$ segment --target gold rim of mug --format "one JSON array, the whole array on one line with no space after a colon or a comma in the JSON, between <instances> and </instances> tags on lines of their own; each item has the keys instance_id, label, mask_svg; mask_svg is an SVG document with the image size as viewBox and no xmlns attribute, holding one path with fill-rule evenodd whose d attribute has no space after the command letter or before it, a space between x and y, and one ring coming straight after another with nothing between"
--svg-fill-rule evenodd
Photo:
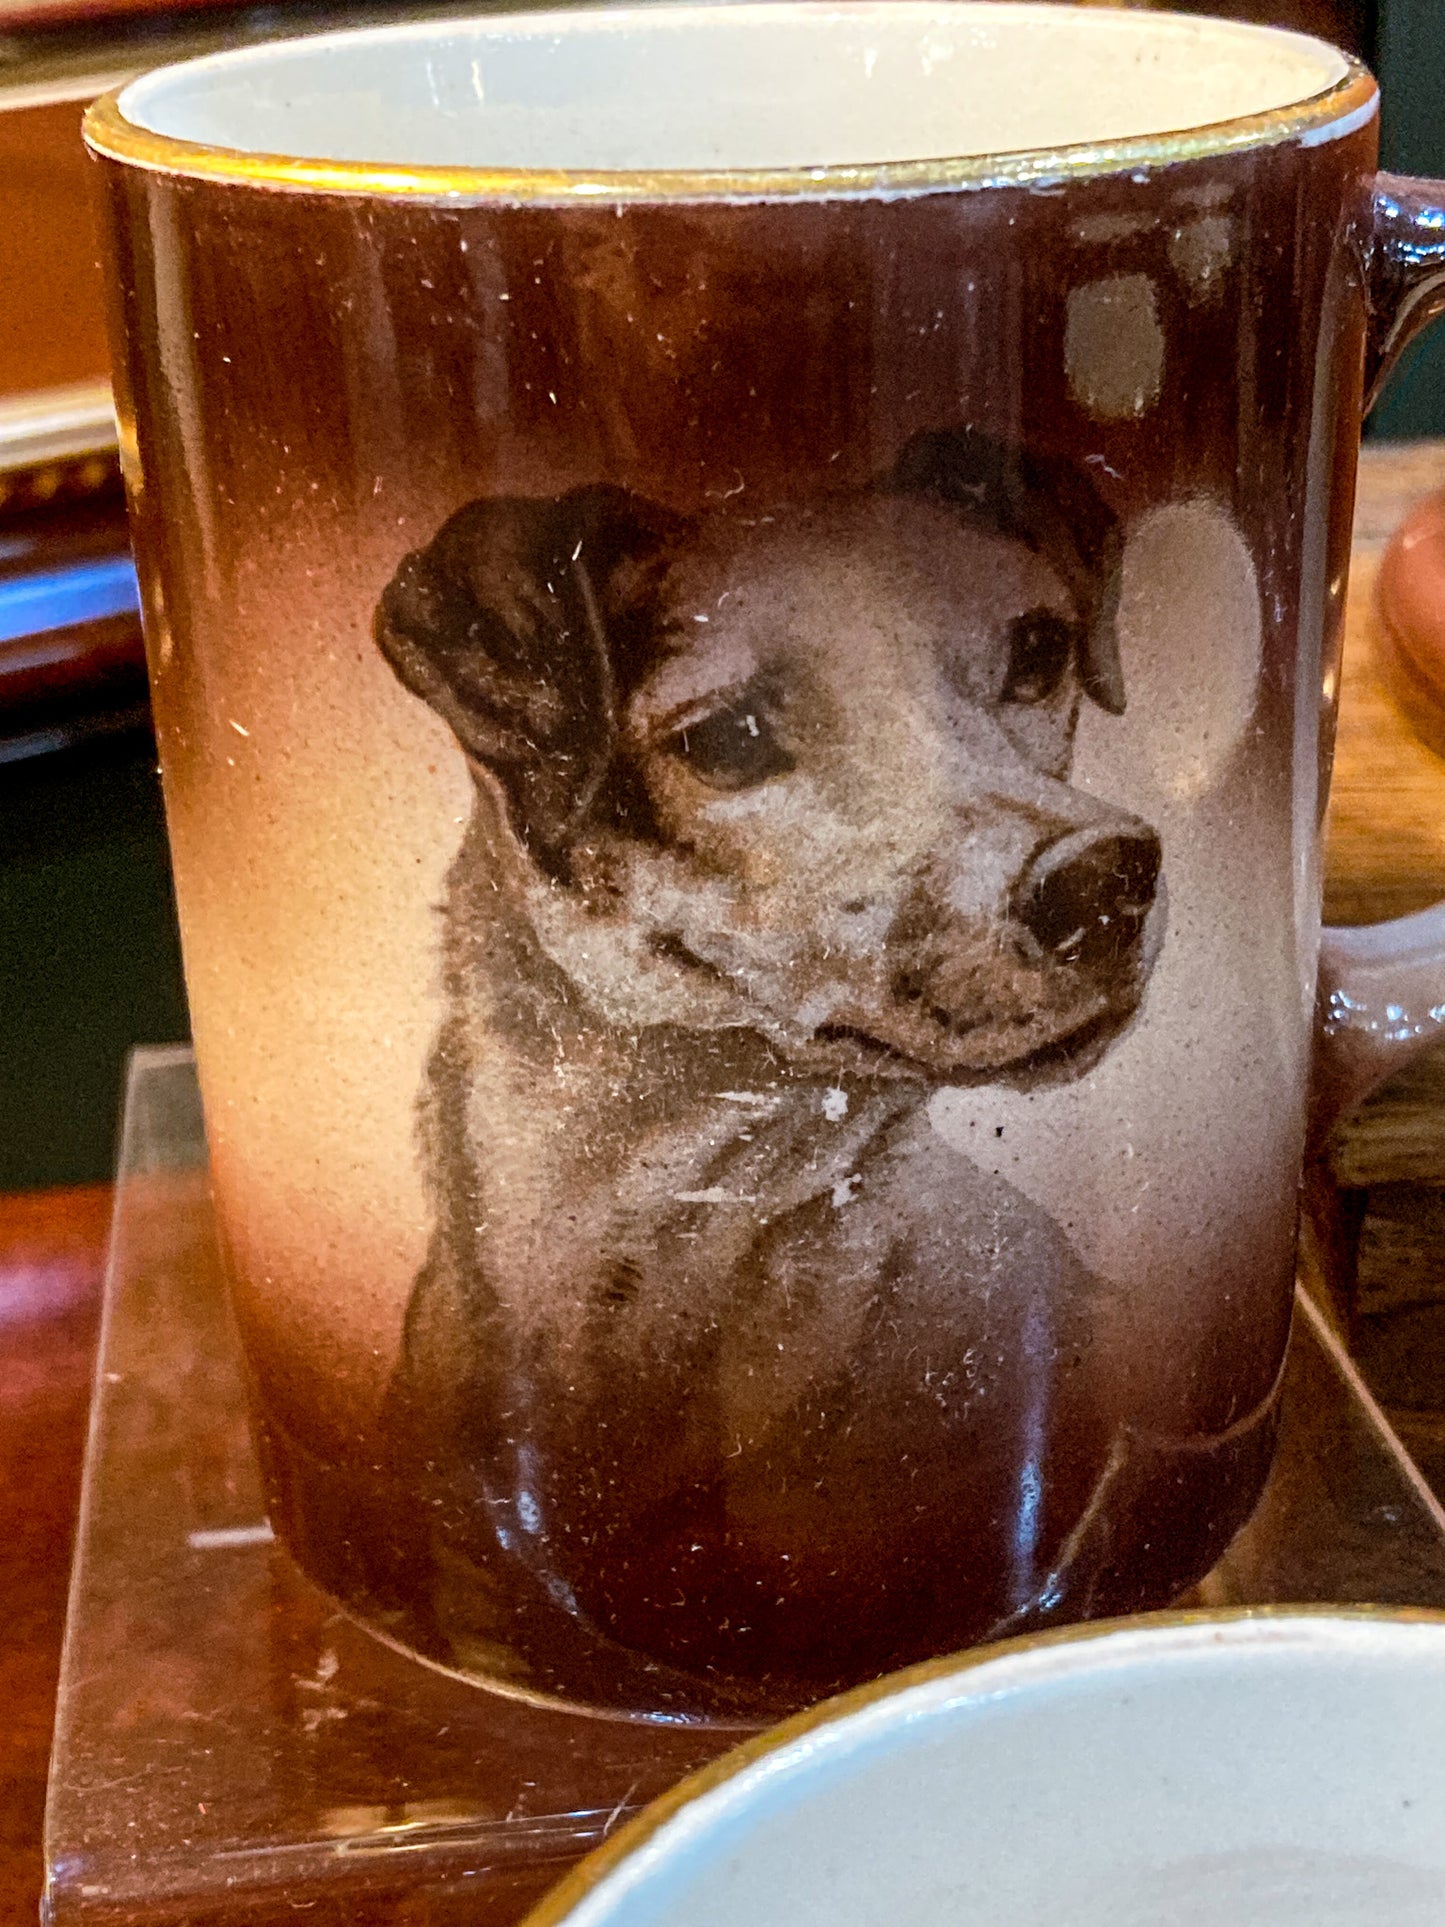
<instances>
[{"instance_id":1,"label":"gold rim of mug","mask_svg":"<svg viewBox=\"0 0 1445 1927\"><path fill-rule=\"evenodd\" d=\"M759 170L559 170L461 167L340 161L240 151L159 134L129 121L120 108L120 87L93 103L84 117L84 137L92 151L111 160L148 171L225 184L307 192L440 201L543 204L894 197L958 188L1049 184L1223 156L1243 150L1276 146L1313 135L1323 140L1339 122L1338 138L1378 110L1378 89L1367 67L1346 55L1346 70L1338 81L1314 96L1261 113L1163 134L957 158Z\"/></svg>"},{"instance_id":2,"label":"gold rim of mug","mask_svg":"<svg viewBox=\"0 0 1445 1927\"><path fill-rule=\"evenodd\" d=\"M606 1842L588 1854L522 1921L519 1927L564 1927L569 1915L616 1869L690 1804L796 1740L845 1719L875 1703L929 1682L966 1675L993 1661L1020 1653L1089 1642L1123 1632L1175 1629L1305 1619L1445 1627L1445 1609L1316 1603L1312 1604L1170 1610L1108 1619L1011 1638L916 1664L813 1706L735 1747L688 1776L654 1800Z\"/></svg>"}]
</instances>

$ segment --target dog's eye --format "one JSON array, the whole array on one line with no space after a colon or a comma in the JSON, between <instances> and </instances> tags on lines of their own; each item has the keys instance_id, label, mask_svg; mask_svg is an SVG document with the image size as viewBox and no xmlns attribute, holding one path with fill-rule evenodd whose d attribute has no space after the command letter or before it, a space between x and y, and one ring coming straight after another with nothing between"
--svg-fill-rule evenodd
<instances>
[{"instance_id":1,"label":"dog's eye","mask_svg":"<svg viewBox=\"0 0 1445 1927\"><path fill-rule=\"evenodd\" d=\"M1009 626L1010 655L1002 695L1004 701L1025 704L1042 703L1056 692L1079 642L1079 625L1049 610L1037 609L1016 618Z\"/></svg>"},{"instance_id":2,"label":"dog's eye","mask_svg":"<svg viewBox=\"0 0 1445 1927\"><path fill-rule=\"evenodd\" d=\"M703 782L717 790L734 791L754 786L794 768L793 760L775 738L766 715L745 698L689 725L669 739L668 748Z\"/></svg>"}]
</instances>

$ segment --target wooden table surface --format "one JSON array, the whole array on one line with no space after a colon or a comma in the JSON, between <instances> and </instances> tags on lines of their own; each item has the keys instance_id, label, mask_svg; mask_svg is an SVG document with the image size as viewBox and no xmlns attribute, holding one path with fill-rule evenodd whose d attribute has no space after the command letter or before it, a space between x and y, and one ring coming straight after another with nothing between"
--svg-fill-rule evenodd
<instances>
[{"instance_id":1,"label":"wooden table surface","mask_svg":"<svg viewBox=\"0 0 1445 1927\"><path fill-rule=\"evenodd\" d=\"M40 1887L39 1841L69 1559L89 1398L89 1383L110 1202L109 1187L86 1187L29 1196L0 1197L0 1927L34 1927Z\"/></svg>"},{"instance_id":2,"label":"wooden table surface","mask_svg":"<svg viewBox=\"0 0 1445 1927\"><path fill-rule=\"evenodd\" d=\"M1331 922L1362 923L1411 912L1445 897L1445 762L1415 739L1385 689L1378 671L1375 644L1374 589L1379 563L1390 534L1420 497L1445 485L1445 441L1366 447L1361 459L1336 755L1327 844L1325 912Z\"/></svg>"},{"instance_id":3,"label":"wooden table surface","mask_svg":"<svg viewBox=\"0 0 1445 1927\"><path fill-rule=\"evenodd\" d=\"M89 1187L0 1200L0 1710L0 1927L34 1927L40 1887L40 1835L51 1722L109 1208L108 1188ZM1353 923L1406 912L1445 896L1445 765L1412 738L1378 679L1372 648L1374 579L1385 540L1411 504L1430 489L1445 486L1445 443L1367 449L1363 461L1330 835L1326 907L1331 919ZM1412 1084L1420 1129L1441 1150L1440 1175L1445 1181L1445 1053ZM1377 1135L1399 1137L1398 1110L1386 1106ZM1386 1156L1366 1130L1359 1157Z\"/></svg>"}]
</instances>

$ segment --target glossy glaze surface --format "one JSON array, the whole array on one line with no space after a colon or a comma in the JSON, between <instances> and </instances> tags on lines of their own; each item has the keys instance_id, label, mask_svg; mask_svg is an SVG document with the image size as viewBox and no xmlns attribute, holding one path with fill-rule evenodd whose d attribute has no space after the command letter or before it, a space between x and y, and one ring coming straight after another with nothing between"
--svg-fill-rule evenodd
<instances>
[{"instance_id":1,"label":"glossy glaze surface","mask_svg":"<svg viewBox=\"0 0 1445 1927\"><path fill-rule=\"evenodd\" d=\"M1165 1919L1185 1927L1428 1927L1445 1903L1445 1868L1433 1816L1442 1795L1436 1734L1445 1692L1445 1621L1434 1615L1311 1614L1299 1609L1274 1614L1177 1616L1004 1645L970 1659L940 1662L803 1716L708 1768L661 1800L529 1916L528 1927L718 1927L737 1921L861 1924L896 1908L925 1927L961 1920L1039 1927L1065 1916L1080 1927L1146 1927Z\"/></svg>"},{"instance_id":2,"label":"glossy glaze surface","mask_svg":"<svg viewBox=\"0 0 1445 1927\"><path fill-rule=\"evenodd\" d=\"M852 187L871 192L1106 169L1110 151L1155 160L1159 138L1207 152L1283 139L1370 110L1372 82L1358 65L1322 41L1214 19L1140 19L1124 9L1054 15L1048 60L1037 58L1038 8L1005 0L897 0L885 10L865 4L828 11L772 0L758 6L614 8L582 15L545 11L438 26L406 24L164 70L135 81L91 126L110 152L195 174L352 187L355 191L436 192L444 181L532 201L610 189L626 198L726 193L832 198Z\"/></svg>"},{"instance_id":3,"label":"glossy glaze surface","mask_svg":"<svg viewBox=\"0 0 1445 1927\"><path fill-rule=\"evenodd\" d=\"M647 1713L764 1715L913 1658L1016 1627L1164 1602L1208 1567L1249 1509L1266 1470L1285 1339L1318 930L1318 841L1360 399L1374 126L1056 185L864 199L536 207L287 191L112 166L127 455L215 1178L281 1527L313 1573L441 1658L518 1690Z\"/></svg>"}]
</instances>

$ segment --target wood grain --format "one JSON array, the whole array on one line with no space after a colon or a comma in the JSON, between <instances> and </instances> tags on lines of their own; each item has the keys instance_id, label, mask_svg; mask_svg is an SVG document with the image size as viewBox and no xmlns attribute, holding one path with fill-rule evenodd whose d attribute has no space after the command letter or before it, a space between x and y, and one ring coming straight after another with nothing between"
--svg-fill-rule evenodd
<instances>
[{"instance_id":1,"label":"wood grain","mask_svg":"<svg viewBox=\"0 0 1445 1927\"><path fill-rule=\"evenodd\" d=\"M1345 642L1334 780L1327 824L1325 912L1329 921L1361 924L1416 911L1445 898L1445 760L1423 745L1388 692L1380 657L1380 627L1373 590L1388 537L1422 496L1445 485L1445 442L1369 446L1362 456ZM1392 1081L1339 1133L1332 1161L1338 1181L1351 1188L1403 1181L1445 1181L1445 1048L1440 1048Z\"/></svg>"},{"instance_id":2,"label":"wood grain","mask_svg":"<svg viewBox=\"0 0 1445 1927\"><path fill-rule=\"evenodd\" d=\"M1445 1493L1445 1053L1442 1046L1390 1082L1336 1132L1329 1162L1337 1190L1329 1201L1337 1303L1344 1300L1349 1338L1361 1369L1435 1489ZM1326 915L1335 922L1358 923L1409 913L1445 898L1445 761L1417 738L1387 689L1374 586L1387 539L1421 498L1445 486L1445 442L1368 447L1362 460L1341 689L1340 727L1326 850Z\"/></svg>"},{"instance_id":3,"label":"wood grain","mask_svg":"<svg viewBox=\"0 0 1445 1927\"><path fill-rule=\"evenodd\" d=\"M83 101L73 101L0 110L0 289L0 395L71 384L108 371L103 295L87 158L79 138Z\"/></svg>"},{"instance_id":4,"label":"wood grain","mask_svg":"<svg viewBox=\"0 0 1445 1927\"><path fill-rule=\"evenodd\" d=\"M1325 913L1330 922L1364 923L1415 911L1445 897L1445 763L1415 736L1385 687L1379 657L1379 627L1374 600L1375 580L1387 540L1407 512L1426 493L1445 486L1445 442L1367 446L1361 460L1333 789L1327 827Z\"/></svg>"},{"instance_id":5,"label":"wood grain","mask_svg":"<svg viewBox=\"0 0 1445 1927\"><path fill-rule=\"evenodd\" d=\"M0 1927L35 1927L41 1884L40 1837L58 1663L90 1386L90 1375L110 1207L110 1186L0 1197L0 1601L0 1902Z\"/></svg>"}]
</instances>

